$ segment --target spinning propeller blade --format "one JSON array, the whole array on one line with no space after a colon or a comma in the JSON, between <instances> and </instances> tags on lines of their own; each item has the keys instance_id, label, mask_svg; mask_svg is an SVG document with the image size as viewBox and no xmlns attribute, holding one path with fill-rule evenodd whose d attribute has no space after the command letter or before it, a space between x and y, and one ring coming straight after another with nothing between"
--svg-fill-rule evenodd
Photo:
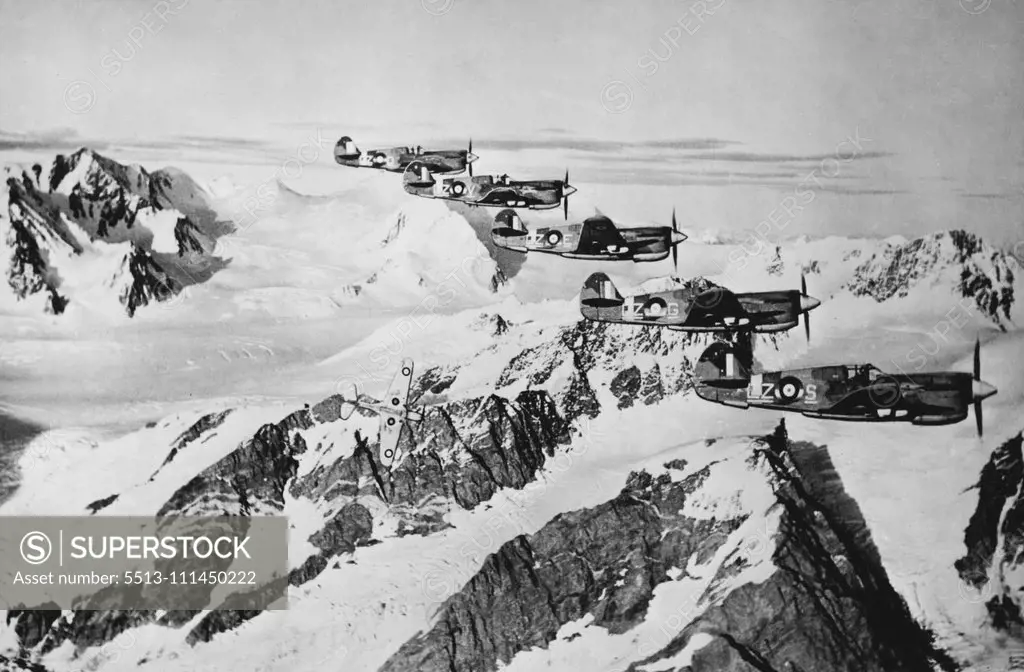
<instances>
[{"instance_id":1,"label":"spinning propeller blade","mask_svg":"<svg viewBox=\"0 0 1024 672\"><path fill-rule=\"evenodd\" d=\"M974 403L974 409L976 421L977 432L979 437L983 437L983 418L982 405L981 400L976 400Z\"/></svg>"},{"instance_id":2,"label":"spinning propeller blade","mask_svg":"<svg viewBox=\"0 0 1024 672\"><path fill-rule=\"evenodd\" d=\"M971 382L971 400L973 401L978 435L980 438L983 434L983 423L982 402L989 397L997 393L998 389L982 380L980 376L980 338L977 339L974 354L974 365L973 378Z\"/></svg>"},{"instance_id":3,"label":"spinning propeller blade","mask_svg":"<svg viewBox=\"0 0 1024 672\"><path fill-rule=\"evenodd\" d=\"M675 276L678 277L678 245L674 239L672 242L672 256ZM673 208L672 215L672 229L674 234L678 234L678 227L675 208Z\"/></svg>"},{"instance_id":4,"label":"spinning propeller blade","mask_svg":"<svg viewBox=\"0 0 1024 672\"><path fill-rule=\"evenodd\" d=\"M472 163L475 158L472 151L472 138L469 139L467 154L467 160L468 174L471 178L473 175L473 167Z\"/></svg>"},{"instance_id":5,"label":"spinning propeller blade","mask_svg":"<svg viewBox=\"0 0 1024 672\"><path fill-rule=\"evenodd\" d=\"M976 341L976 346L974 352L974 380L981 380L980 375L980 337Z\"/></svg>"},{"instance_id":6,"label":"spinning propeller blade","mask_svg":"<svg viewBox=\"0 0 1024 672\"><path fill-rule=\"evenodd\" d=\"M981 397L975 396L974 401L974 412L976 420L976 424L977 432L979 437L983 437L983 422L982 401ZM976 341L976 345L974 353L974 381L980 381L980 337Z\"/></svg>"},{"instance_id":7,"label":"spinning propeller blade","mask_svg":"<svg viewBox=\"0 0 1024 672\"><path fill-rule=\"evenodd\" d=\"M803 317L805 329L805 336L808 343L810 339L810 333L809 310L808 312L804 312ZM804 302L804 297L807 297L807 289L805 276L802 273L801 278L801 293L802 297L800 301Z\"/></svg>"},{"instance_id":8,"label":"spinning propeller blade","mask_svg":"<svg viewBox=\"0 0 1024 672\"><path fill-rule=\"evenodd\" d=\"M566 169L564 181L563 198L564 214L564 218L567 222L568 216L568 203L569 195L573 192L569 190L569 174L568 169Z\"/></svg>"}]
</instances>

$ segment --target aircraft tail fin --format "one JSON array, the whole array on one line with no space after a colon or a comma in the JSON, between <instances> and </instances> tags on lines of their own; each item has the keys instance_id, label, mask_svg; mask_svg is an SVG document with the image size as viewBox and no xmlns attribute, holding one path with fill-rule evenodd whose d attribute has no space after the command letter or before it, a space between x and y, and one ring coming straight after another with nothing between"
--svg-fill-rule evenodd
<instances>
[{"instance_id":1,"label":"aircraft tail fin","mask_svg":"<svg viewBox=\"0 0 1024 672\"><path fill-rule=\"evenodd\" d=\"M406 188L425 188L432 187L436 181L429 168L425 162L417 160L412 162L407 166L403 175L403 183Z\"/></svg>"},{"instance_id":2,"label":"aircraft tail fin","mask_svg":"<svg viewBox=\"0 0 1024 672\"><path fill-rule=\"evenodd\" d=\"M707 347L698 360L695 370L698 395L707 398L702 392L700 388L738 389L746 387L750 382L752 363L752 352L747 348L735 346L719 341Z\"/></svg>"},{"instance_id":3,"label":"aircraft tail fin","mask_svg":"<svg viewBox=\"0 0 1024 672\"><path fill-rule=\"evenodd\" d=\"M509 208L501 211L496 216L493 223L491 232L492 236L503 237L519 237L527 235L529 231L516 211Z\"/></svg>"},{"instance_id":4,"label":"aircraft tail fin","mask_svg":"<svg viewBox=\"0 0 1024 672\"><path fill-rule=\"evenodd\" d=\"M362 154L350 136L343 136L337 141L335 148L335 156L336 160L351 160L356 159Z\"/></svg>"},{"instance_id":5,"label":"aircraft tail fin","mask_svg":"<svg viewBox=\"0 0 1024 672\"><path fill-rule=\"evenodd\" d=\"M597 272L588 277L581 291L580 298L581 305L595 308L612 307L624 304L624 298L619 292L610 278L602 272Z\"/></svg>"}]
</instances>

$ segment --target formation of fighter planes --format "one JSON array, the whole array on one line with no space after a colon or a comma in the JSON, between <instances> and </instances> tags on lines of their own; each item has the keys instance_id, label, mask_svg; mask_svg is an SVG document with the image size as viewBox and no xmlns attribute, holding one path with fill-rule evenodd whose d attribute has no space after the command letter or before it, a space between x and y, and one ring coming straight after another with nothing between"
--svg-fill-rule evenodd
<instances>
[{"instance_id":1,"label":"formation of fighter planes","mask_svg":"<svg viewBox=\"0 0 1024 672\"><path fill-rule=\"evenodd\" d=\"M808 417L852 421L903 421L918 425L952 424L967 419L972 404L979 436L983 434L982 401L996 393L996 388L980 379L980 341L975 345L973 373L943 372L889 375L870 364L845 364L752 374L753 334L789 331L803 319L806 338L810 338L809 314L821 301L808 295L804 277L799 290L736 293L714 284L701 289L689 284L666 290L622 296L608 275L598 272L586 279L580 294L580 312L585 319L598 322L664 327L675 331L722 333L728 340L712 343L699 358L695 373L695 391L701 399L743 409L754 407L801 413ZM495 246L522 253L537 252L572 259L645 262L665 260L671 253L674 268L678 271L678 245L688 238L679 228L674 210L670 226L625 227L600 214L576 223L528 229L515 209L544 210L563 206L564 218L568 222L568 197L578 190L569 184L568 170L562 180L511 180L508 175L473 176L472 139L466 149L425 150L418 145L361 151L347 135L336 144L335 159L339 165L402 172L404 191L419 197L463 202L471 206L503 207L494 220L491 233ZM405 359L388 390L385 403L370 403L357 393L342 396L342 418L348 418L357 407L380 415L380 460L389 470L398 458L402 427L424 418L408 401L414 362Z\"/></svg>"}]
</instances>

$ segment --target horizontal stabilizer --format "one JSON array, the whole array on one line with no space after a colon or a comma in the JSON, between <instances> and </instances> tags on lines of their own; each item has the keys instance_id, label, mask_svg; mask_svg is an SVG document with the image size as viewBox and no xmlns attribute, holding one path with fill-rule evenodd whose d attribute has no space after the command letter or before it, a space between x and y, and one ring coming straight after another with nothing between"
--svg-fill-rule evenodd
<instances>
[{"instance_id":1,"label":"horizontal stabilizer","mask_svg":"<svg viewBox=\"0 0 1024 672\"><path fill-rule=\"evenodd\" d=\"M351 160L358 159L361 153L350 136L342 136L335 145L335 156L336 160Z\"/></svg>"},{"instance_id":2,"label":"horizontal stabilizer","mask_svg":"<svg viewBox=\"0 0 1024 672\"><path fill-rule=\"evenodd\" d=\"M403 182L406 187L423 188L432 187L436 182L427 164L422 161L413 161L407 167L403 175Z\"/></svg>"},{"instance_id":3,"label":"horizontal stabilizer","mask_svg":"<svg viewBox=\"0 0 1024 672\"><path fill-rule=\"evenodd\" d=\"M599 272L591 275L586 281L581 291L580 299L582 305L598 308L618 306L624 304L624 297L620 294L612 281L606 274Z\"/></svg>"},{"instance_id":4,"label":"horizontal stabilizer","mask_svg":"<svg viewBox=\"0 0 1024 672\"><path fill-rule=\"evenodd\" d=\"M752 354L743 349L719 341L712 344L702 353L695 368L695 373L698 383L705 385L723 389L738 389L746 387L750 381L750 371Z\"/></svg>"},{"instance_id":5,"label":"horizontal stabilizer","mask_svg":"<svg viewBox=\"0 0 1024 672\"><path fill-rule=\"evenodd\" d=\"M504 209L496 215L491 232L493 236L510 237L517 237L526 236L529 232L516 211L512 209Z\"/></svg>"}]
</instances>

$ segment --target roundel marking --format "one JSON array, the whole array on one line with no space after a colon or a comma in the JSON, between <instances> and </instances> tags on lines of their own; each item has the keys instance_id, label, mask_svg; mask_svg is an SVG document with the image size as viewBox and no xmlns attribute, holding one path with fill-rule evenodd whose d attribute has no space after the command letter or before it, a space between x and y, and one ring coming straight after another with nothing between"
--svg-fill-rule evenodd
<instances>
[{"instance_id":1,"label":"roundel marking","mask_svg":"<svg viewBox=\"0 0 1024 672\"><path fill-rule=\"evenodd\" d=\"M795 401L799 396L802 390L802 384L799 379L792 377L788 377L781 380L777 388L779 398L783 401L788 402Z\"/></svg>"},{"instance_id":2,"label":"roundel marking","mask_svg":"<svg viewBox=\"0 0 1024 672\"><path fill-rule=\"evenodd\" d=\"M659 317L665 314L667 311L668 306L664 299L658 298L652 299L645 304L642 309L645 316L655 317Z\"/></svg>"}]
</instances>

